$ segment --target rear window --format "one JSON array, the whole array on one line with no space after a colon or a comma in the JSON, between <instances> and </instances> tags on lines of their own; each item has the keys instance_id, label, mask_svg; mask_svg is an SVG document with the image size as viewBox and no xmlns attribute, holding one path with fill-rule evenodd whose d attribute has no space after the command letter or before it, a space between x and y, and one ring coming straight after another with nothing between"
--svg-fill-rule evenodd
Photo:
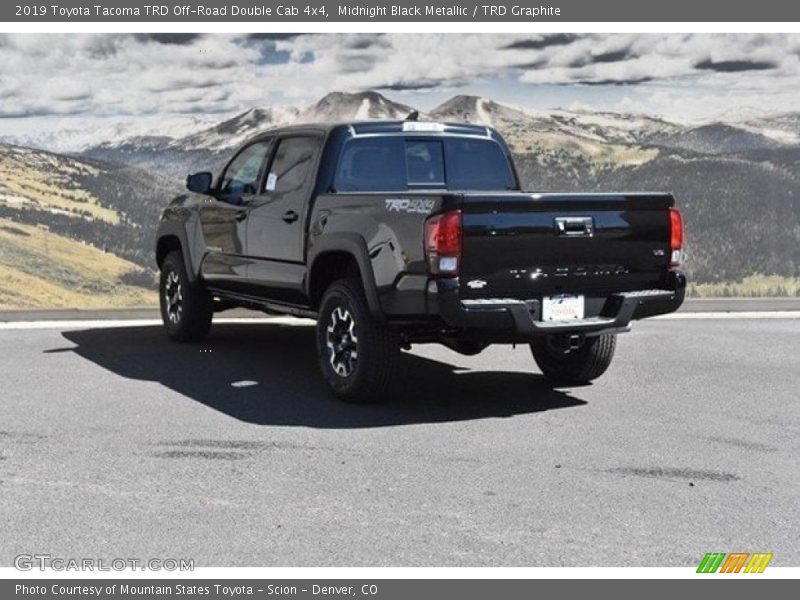
<instances>
[{"instance_id":1,"label":"rear window","mask_svg":"<svg viewBox=\"0 0 800 600\"><path fill-rule=\"evenodd\" d=\"M398 137L384 137L353 140L346 143L338 165L334 186L337 191L398 191L407 189L404 154L405 150L404 138Z\"/></svg>"},{"instance_id":2,"label":"rear window","mask_svg":"<svg viewBox=\"0 0 800 600\"><path fill-rule=\"evenodd\" d=\"M406 173L409 186L422 187L445 187L445 171L442 144L440 141L428 141L406 140L405 145Z\"/></svg>"},{"instance_id":3,"label":"rear window","mask_svg":"<svg viewBox=\"0 0 800 600\"><path fill-rule=\"evenodd\" d=\"M476 140L465 138L449 138L444 140L446 155L448 188L455 190L507 190L516 188L515 182L508 159L501 147L496 143L484 140Z\"/></svg>"},{"instance_id":4,"label":"rear window","mask_svg":"<svg viewBox=\"0 0 800 600\"><path fill-rule=\"evenodd\" d=\"M422 139L398 136L352 139L345 144L337 169L334 186L337 191L403 191L416 189L437 188L481 190L499 190L514 189L515 182L508 159L500 145L492 141L467 138Z\"/></svg>"}]
</instances>

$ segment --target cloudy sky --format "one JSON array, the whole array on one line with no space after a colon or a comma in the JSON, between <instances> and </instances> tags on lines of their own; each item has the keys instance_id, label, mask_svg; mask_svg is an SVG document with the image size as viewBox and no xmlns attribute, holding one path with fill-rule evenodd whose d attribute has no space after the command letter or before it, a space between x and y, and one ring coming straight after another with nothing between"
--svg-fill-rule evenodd
<instances>
[{"instance_id":1,"label":"cloudy sky","mask_svg":"<svg viewBox=\"0 0 800 600\"><path fill-rule=\"evenodd\" d=\"M647 113L683 121L800 109L800 36L780 34L538 34L505 36L470 34L326 34L322 35L64 34L0 34L0 136L5 131L42 127L66 119L150 118L179 115L227 115L255 106L282 104L304 107L330 91L378 90L399 101L427 109L458 93L484 95L503 102L533 108L578 108Z\"/></svg>"}]
</instances>

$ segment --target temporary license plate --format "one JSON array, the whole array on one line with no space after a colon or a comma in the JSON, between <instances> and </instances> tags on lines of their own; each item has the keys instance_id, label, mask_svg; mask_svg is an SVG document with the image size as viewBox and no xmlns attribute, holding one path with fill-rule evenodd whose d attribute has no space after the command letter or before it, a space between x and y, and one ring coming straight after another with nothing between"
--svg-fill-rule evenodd
<instances>
[{"instance_id":1,"label":"temporary license plate","mask_svg":"<svg viewBox=\"0 0 800 600\"><path fill-rule=\"evenodd\" d=\"M583 319L584 315L584 296L580 295L561 295L557 296L544 297L542 307L542 321L566 321Z\"/></svg>"}]
</instances>

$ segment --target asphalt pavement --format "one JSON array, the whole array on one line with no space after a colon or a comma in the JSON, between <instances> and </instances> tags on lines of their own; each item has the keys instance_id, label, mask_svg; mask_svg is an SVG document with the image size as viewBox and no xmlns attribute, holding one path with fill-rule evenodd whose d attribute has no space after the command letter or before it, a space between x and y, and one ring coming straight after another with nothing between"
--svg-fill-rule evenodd
<instances>
[{"instance_id":1,"label":"asphalt pavement","mask_svg":"<svg viewBox=\"0 0 800 600\"><path fill-rule=\"evenodd\" d=\"M552 388L540 374L526 347L495 346L469 359L438 346L420 346L403 356L401 381L394 398L375 406L350 406L331 399L317 371L312 327L299 320L217 324L204 345L170 344L158 326L117 322L0 328L0 523L0 565L9 567L17 554L45 553L63 557L191 558L200 566L696 566L706 552L773 552L772 566L800 566L800 401L800 318L675 319L642 321L620 338L614 363L603 379L584 387Z\"/></svg>"}]
</instances>

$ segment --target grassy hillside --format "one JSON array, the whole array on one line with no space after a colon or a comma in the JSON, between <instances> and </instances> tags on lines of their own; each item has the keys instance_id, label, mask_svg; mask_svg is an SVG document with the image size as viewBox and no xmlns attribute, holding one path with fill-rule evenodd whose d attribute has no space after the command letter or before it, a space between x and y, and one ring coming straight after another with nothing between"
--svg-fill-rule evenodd
<instances>
[{"instance_id":1,"label":"grassy hillside","mask_svg":"<svg viewBox=\"0 0 800 600\"><path fill-rule=\"evenodd\" d=\"M157 297L153 291L137 285L129 285L127 281L145 276L144 270L131 262L82 242L53 233L41 227L16 223L7 219L0 219L0 309L69 307L82 308L156 305Z\"/></svg>"},{"instance_id":2,"label":"grassy hillside","mask_svg":"<svg viewBox=\"0 0 800 600\"><path fill-rule=\"evenodd\" d=\"M738 281L719 283L690 283L686 294L691 297L773 297L800 296L800 278L793 278L770 275L753 275Z\"/></svg>"},{"instance_id":3,"label":"grassy hillside","mask_svg":"<svg viewBox=\"0 0 800 600\"><path fill-rule=\"evenodd\" d=\"M119 224L119 215L115 210L102 206L99 200L76 183L79 178L95 178L99 170L86 163L67 160L57 155L16 147L8 147L0 151L0 202L23 208L106 222L112 224Z\"/></svg>"},{"instance_id":4,"label":"grassy hillside","mask_svg":"<svg viewBox=\"0 0 800 600\"><path fill-rule=\"evenodd\" d=\"M524 185L529 188L565 191L625 191L662 190L672 192L684 216L686 231L686 269L691 280L701 283L735 282L756 274L768 274L791 278L800 277L800 181L796 170L768 162L755 161L736 156L721 157L688 153L662 152L655 158L639 165L602 166L589 161L563 160L542 164L542 155L517 155L516 162Z\"/></svg>"},{"instance_id":5,"label":"grassy hillside","mask_svg":"<svg viewBox=\"0 0 800 600\"><path fill-rule=\"evenodd\" d=\"M0 145L0 308L138 306L155 304L153 256L154 236L159 212L174 192L164 178L135 168L18 147Z\"/></svg>"},{"instance_id":6,"label":"grassy hillside","mask_svg":"<svg viewBox=\"0 0 800 600\"><path fill-rule=\"evenodd\" d=\"M50 230L70 238L81 240L118 255L145 268L153 268L152 250L159 213L166 204L180 189L180 183L161 175L130 166L0 144L0 217L32 225L44 225Z\"/></svg>"}]
</instances>

